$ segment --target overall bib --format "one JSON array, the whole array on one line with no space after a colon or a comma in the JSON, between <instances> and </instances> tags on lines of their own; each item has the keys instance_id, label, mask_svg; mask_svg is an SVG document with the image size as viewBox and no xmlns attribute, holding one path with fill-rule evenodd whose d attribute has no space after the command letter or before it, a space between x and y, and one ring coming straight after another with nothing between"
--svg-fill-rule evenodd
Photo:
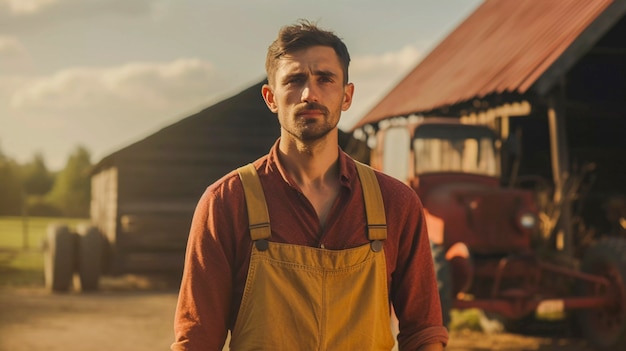
<instances>
[{"instance_id":1,"label":"overall bib","mask_svg":"<svg viewBox=\"0 0 626 351\"><path fill-rule=\"evenodd\" d=\"M261 350L317 350L321 351L330 350L346 351L391 350L395 342L390 326L390 303L388 298L386 265L382 242L386 237L386 221L380 188L373 171L367 166L356 163L363 190L370 243L359 247L342 250L330 250L297 245L269 242L271 234L268 211L260 181L252 164L238 169L244 186L251 236L254 243L243 297L232 334L230 349L234 351Z\"/></svg>"}]
</instances>

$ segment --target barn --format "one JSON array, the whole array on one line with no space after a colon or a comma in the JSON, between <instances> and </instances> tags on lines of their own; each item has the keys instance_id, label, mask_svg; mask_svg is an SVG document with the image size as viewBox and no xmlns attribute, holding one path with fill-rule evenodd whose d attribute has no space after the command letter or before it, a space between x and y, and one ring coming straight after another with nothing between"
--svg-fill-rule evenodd
<instances>
[{"instance_id":1,"label":"barn","mask_svg":"<svg viewBox=\"0 0 626 351\"><path fill-rule=\"evenodd\" d=\"M613 199L626 196L626 107L626 0L528 0L524 1L486 0L437 46L353 127L372 136L383 123L413 116L458 118L467 123L489 124L505 140L521 142L518 176L543 178L554 187L554 199L572 205L563 207L561 221L566 232L571 232L574 218L581 215L588 225L603 233L613 230L605 211ZM585 164L595 168L581 186L577 185ZM622 216L626 216L626 209L622 208Z\"/></svg>"},{"instance_id":2,"label":"barn","mask_svg":"<svg viewBox=\"0 0 626 351\"><path fill-rule=\"evenodd\" d=\"M106 271L112 274L131 273L181 273L184 253L191 218L197 201L207 186L231 170L250 162L267 153L278 137L280 132L276 116L268 110L260 93L264 80L229 98L164 128L146 138L104 157L95 165L92 176L91 220L105 236L108 246ZM361 160L367 160L367 148L347 134L340 131L340 144L344 150Z\"/></svg>"}]
</instances>

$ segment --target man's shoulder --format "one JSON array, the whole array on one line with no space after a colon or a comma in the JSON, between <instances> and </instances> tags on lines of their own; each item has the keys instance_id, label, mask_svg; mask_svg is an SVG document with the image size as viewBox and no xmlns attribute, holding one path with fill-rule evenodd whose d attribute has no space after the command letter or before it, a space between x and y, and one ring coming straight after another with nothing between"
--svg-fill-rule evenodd
<instances>
[{"instance_id":1,"label":"man's shoulder","mask_svg":"<svg viewBox=\"0 0 626 351\"><path fill-rule=\"evenodd\" d=\"M408 195L416 195L415 191L410 187L406 184L396 178L393 177L374 168L367 164L361 162L350 157L346 157L348 163L354 163L355 168L360 166L371 169L375 175L382 192L389 191L404 193Z\"/></svg>"},{"instance_id":2,"label":"man's shoulder","mask_svg":"<svg viewBox=\"0 0 626 351\"><path fill-rule=\"evenodd\" d=\"M232 188L234 184L239 182L239 178L238 173L236 168L227 173L217 180L210 184L207 188L207 192L220 192L226 189Z\"/></svg>"},{"instance_id":3,"label":"man's shoulder","mask_svg":"<svg viewBox=\"0 0 626 351\"><path fill-rule=\"evenodd\" d=\"M376 175L386 207L400 207L421 206L421 201L415 190L405 183L394 177L375 169L373 169Z\"/></svg>"},{"instance_id":4,"label":"man's shoulder","mask_svg":"<svg viewBox=\"0 0 626 351\"><path fill-rule=\"evenodd\" d=\"M238 193L242 191L242 186L241 180L239 174L239 166L224 175L209 185L204 193L220 194L224 196L228 196L232 192L236 192ZM262 173L267 160L267 155L266 155L250 163L254 166L258 173ZM249 164L245 164L240 167L246 166Z\"/></svg>"},{"instance_id":5,"label":"man's shoulder","mask_svg":"<svg viewBox=\"0 0 626 351\"><path fill-rule=\"evenodd\" d=\"M394 191L414 195L416 195L415 191L409 186L405 183L394 177L375 169L374 170L376 175L379 183L381 187L381 192L383 188L388 188Z\"/></svg>"}]
</instances>

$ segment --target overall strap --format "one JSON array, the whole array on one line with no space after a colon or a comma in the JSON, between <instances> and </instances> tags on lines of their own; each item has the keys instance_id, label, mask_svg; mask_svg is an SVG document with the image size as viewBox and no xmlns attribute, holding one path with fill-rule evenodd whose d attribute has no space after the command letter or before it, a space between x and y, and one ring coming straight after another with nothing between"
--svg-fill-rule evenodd
<instances>
[{"instance_id":1,"label":"overall strap","mask_svg":"<svg viewBox=\"0 0 626 351\"><path fill-rule=\"evenodd\" d=\"M373 169L366 165L355 160L356 167L361 182L365 206L368 228L368 238L372 243L372 248L375 249L374 241L386 240L387 236L387 226L384 205L381 192L380 187Z\"/></svg>"},{"instance_id":2,"label":"overall strap","mask_svg":"<svg viewBox=\"0 0 626 351\"><path fill-rule=\"evenodd\" d=\"M269 214L262 186L256 170L253 164L248 164L237 169L238 173L243 185L248 215L249 227L252 241L270 238L271 234Z\"/></svg>"}]
</instances>

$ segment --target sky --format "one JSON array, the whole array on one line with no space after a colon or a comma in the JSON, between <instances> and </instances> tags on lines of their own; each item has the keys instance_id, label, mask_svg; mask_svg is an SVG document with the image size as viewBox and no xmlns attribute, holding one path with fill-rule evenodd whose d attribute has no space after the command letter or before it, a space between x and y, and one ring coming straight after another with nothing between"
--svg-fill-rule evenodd
<instances>
[{"instance_id":1,"label":"sky","mask_svg":"<svg viewBox=\"0 0 626 351\"><path fill-rule=\"evenodd\" d=\"M93 163L114 152L190 115L248 88L265 78L264 64L267 47L274 39L280 27L294 23L301 18L316 22L320 27L333 31L344 40L351 54L350 79L356 86L352 107L341 117L340 128L346 130L375 105L386 93L479 5L483 0L319 0L315 1L285 0L0 0L0 152L21 163L30 162L36 153L42 154L49 170L60 170L65 166L68 156L80 145L90 151Z\"/></svg>"}]
</instances>

